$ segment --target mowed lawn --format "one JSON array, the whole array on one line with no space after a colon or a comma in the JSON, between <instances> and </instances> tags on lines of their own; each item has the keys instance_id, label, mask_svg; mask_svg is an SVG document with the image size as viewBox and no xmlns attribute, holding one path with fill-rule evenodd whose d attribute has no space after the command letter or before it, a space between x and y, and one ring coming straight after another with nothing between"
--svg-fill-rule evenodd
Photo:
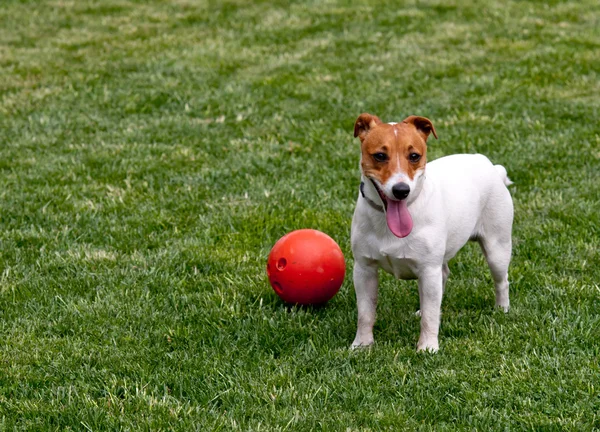
<instances>
[{"instance_id":1,"label":"mowed lawn","mask_svg":"<svg viewBox=\"0 0 600 432\"><path fill-rule=\"evenodd\" d=\"M26 1L2 0L0 12L0 430L240 430L266 431L329 430L600 430L600 4L596 1L308 1L304 2L71 0ZM350 223L358 191L359 142L352 135L354 121L362 111L377 114L385 121L398 121L413 113L431 118L440 138L429 142L429 160L453 153L482 153L508 168L515 207L514 254L510 272L512 309L508 315L494 309L493 283L478 247L470 243L453 261L443 306L439 354L416 354L419 327L417 282L396 280L382 273L374 348L357 352L348 351L356 328L356 306L351 276ZM347 260L347 277L338 295L323 308L286 307L270 288L264 271L268 252L279 236L298 228L322 229L340 244Z\"/></svg>"}]
</instances>

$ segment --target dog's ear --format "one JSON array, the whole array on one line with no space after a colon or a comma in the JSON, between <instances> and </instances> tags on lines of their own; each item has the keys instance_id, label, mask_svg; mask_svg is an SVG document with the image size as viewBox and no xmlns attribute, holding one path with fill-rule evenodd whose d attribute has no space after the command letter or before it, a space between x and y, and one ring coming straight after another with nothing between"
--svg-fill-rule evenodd
<instances>
[{"instance_id":1,"label":"dog's ear","mask_svg":"<svg viewBox=\"0 0 600 432\"><path fill-rule=\"evenodd\" d=\"M403 120L403 123L411 124L414 125L418 132L421 133L426 142L430 133L433 133L433 135L436 139L438 138L434 127L431 121L427 118L419 116L413 116L410 116Z\"/></svg>"},{"instance_id":2,"label":"dog's ear","mask_svg":"<svg viewBox=\"0 0 600 432\"><path fill-rule=\"evenodd\" d=\"M366 136L369 130L382 122L377 116L366 113L362 113L357 119L354 126L354 137L359 137L362 142Z\"/></svg>"}]
</instances>

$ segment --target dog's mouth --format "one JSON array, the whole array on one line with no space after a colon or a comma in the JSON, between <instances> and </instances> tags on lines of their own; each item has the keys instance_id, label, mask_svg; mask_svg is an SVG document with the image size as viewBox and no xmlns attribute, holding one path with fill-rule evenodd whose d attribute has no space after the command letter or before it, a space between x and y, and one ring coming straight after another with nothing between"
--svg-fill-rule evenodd
<instances>
[{"instance_id":1,"label":"dog's mouth","mask_svg":"<svg viewBox=\"0 0 600 432\"><path fill-rule=\"evenodd\" d=\"M378 193L384 205L387 225L391 232L396 236L400 238L403 238L409 235L413 227L413 221L407 206L406 199L402 200L391 199L386 196L373 179L371 181Z\"/></svg>"},{"instance_id":2,"label":"dog's mouth","mask_svg":"<svg viewBox=\"0 0 600 432\"><path fill-rule=\"evenodd\" d=\"M387 211L387 200L386 196L377 184L378 183L371 178L368 178L372 181L371 182L378 193L383 203L385 211L386 209Z\"/></svg>"}]
</instances>

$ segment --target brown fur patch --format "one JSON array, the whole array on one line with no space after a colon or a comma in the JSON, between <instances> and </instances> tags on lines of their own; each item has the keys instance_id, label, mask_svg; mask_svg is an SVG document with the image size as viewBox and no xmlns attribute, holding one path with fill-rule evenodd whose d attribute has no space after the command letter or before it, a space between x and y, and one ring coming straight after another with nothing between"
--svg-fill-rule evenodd
<instances>
[{"instance_id":1,"label":"brown fur patch","mask_svg":"<svg viewBox=\"0 0 600 432\"><path fill-rule=\"evenodd\" d=\"M426 164L426 141L430 131L437 137L431 121L423 117L411 116L402 122L394 125L379 123L369 127L360 130L362 158L361 165L365 175L377 179L382 184L386 183L389 178L399 172L405 173L412 181L418 171L423 169ZM387 161L379 162L372 156L377 153L385 153L388 157ZM409 157L413 152L422 156L418 162L411 162ZM371 119L364 114L358 119Z\"/></svg>"},{"instance_id":2,"label":"brown fur patch","mask_svg":"<svg viewBox=\"0 0 600 432\"><path fill-rule=\"evenodd\" d=\"M362 113L357 119L354 126L354 137L358 137L362 142L369 131L369 130L382 123L382 122L377 116L367 113Z\"/></svg>"}]
</instances>

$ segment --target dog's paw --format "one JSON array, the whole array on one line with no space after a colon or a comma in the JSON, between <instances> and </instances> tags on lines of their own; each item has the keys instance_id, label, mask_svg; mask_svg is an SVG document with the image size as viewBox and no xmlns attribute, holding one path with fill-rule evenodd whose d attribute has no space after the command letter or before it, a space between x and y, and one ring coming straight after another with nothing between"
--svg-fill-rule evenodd
<instances>
[{"instance_id":1,"label":"dog's paw","mask_svg":"<svg viewBox=\"0 0 600 432\"><path fill-rule=\"evenodd\" d=\"M435 341L431 341L421 342L420 340L417 346L417 352L423 352L434 353L438 352L439 348L439 344L438 344L437 340Z\"/></svg>"},{"instance_id":2,"label":"dog's paw","mask_svg":"<svg viewBox=\"0 0 600 432\"><path fill-rule=\"evenodd\" d=\"M374 342L374 340L373 339L367 340L359 340L359 338L355 339L350 347L350 350L355 350L368 348L372 346Z\"/></svg>"},{"instance_id":3,"label":"dog's paw","mask_svg":"<svg viewBox=\"0 0 600 432\"><path fill-rule=\"evenodd\" d=\"M496 307L500 309L505 313L508 313L510 311L510 307L511 306L507 305L496 304Z\"/></svg>"}]
</instances>

